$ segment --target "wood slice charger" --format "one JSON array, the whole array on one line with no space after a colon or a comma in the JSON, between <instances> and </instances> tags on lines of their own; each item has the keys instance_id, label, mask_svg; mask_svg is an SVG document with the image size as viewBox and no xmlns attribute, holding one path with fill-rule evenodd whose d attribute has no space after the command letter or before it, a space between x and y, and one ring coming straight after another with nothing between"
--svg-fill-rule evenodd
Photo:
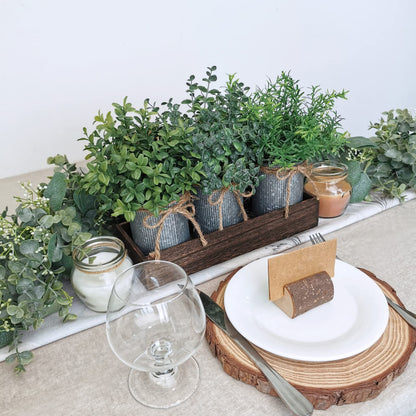
<instances>
[{"instance_id":1,"label":"wood slice charger","mask_svg":"<svg viewBox=\"0 0 416 416\"><path fill-rule=\"evenodd\" d=\"M393 310L389 308L389 319L386 330L380 339L369 349L355 356L340 360L327 362L308 362L291 360L270 353L256 347L258 351L268 363L310 400L315 409L325 410L332 405L338 405L362 402L376 397L392 380L403 372L416 345L416 331L411 327ZM221 362L226 373L232 377L255 387L261 392L275 396L277 395L264 376L250 360L228 336L209 320L207 320L206 338L212 352ZM367 270L359 269L377 282L384 293L398 303L402 304L392 287ZM224 307L224 295L227 284L236 271L228 276L211 296L220 306Z\"/></svg>"}]
</instances>

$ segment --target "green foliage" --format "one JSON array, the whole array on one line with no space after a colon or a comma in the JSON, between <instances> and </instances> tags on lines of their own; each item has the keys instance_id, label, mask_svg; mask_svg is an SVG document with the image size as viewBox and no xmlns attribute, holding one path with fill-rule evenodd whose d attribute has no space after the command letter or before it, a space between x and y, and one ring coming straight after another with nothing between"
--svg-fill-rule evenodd
<instances>
[{"instance_id":1,"label":"green foliage","mask_svg":"<svg viewBox=\"0 0 416 416\"><path fill-rule=\"evenodd\" d=\"M351 196L350 201L352 203L359 202L365 199L370 191L372 187L372 183L366 172L362 171L361 165L359 161L353 160L346 160L342 161L348 166L348 181L352 188Z\"/></svg>"},{"instance_id":2,"label":"green foliage","mask_svg":"<svg viewBox=\"0 0 416 416\"><path fill-rule=\"evenodd\" d=\"M104 213L110 211L114 217L123 216L128 221L133 221L138 209L146 209L156 216L171 203L178 200L182 194L188 191L194 192L195 183L200 181L202 164L189 156L192 149L191 133L193 129L185 118L181 116L178 104L174 104L171 100L162 104L164 111L152 104L146 99L142 108L136 109L125 98L122 104L113 104L115 117L109 112L105 115L100 113L95 117L96 129L90 134L84 129L85 137L80 139L88 142L84 148L87 152L88 171L80 182L81 187L90 194L96 196L100 212Z\"/></svg>"},{"instance_id":3,"label":"green foliage","mask_svg":"<svg viewBox=\"0 0 416 416\"><path fill-rule=\"evenodd\" d=\"M192 139L193 143L192 156L202 161L204 175L201 179L200 185L204 194L209 194L224 187L244 192L248 189L255 190L259 179L258 174L259 168L255 163L254 151L247 145L253 140L254 131L245 114L246 103L250 100L247 87L233 75L230 75L223 91L212 87L213 83L217 81L216 66L207 68L206 77L202 79L202 83L195 82L195 76L191 75L187 82L187 92L190 97L181 103L188 106L188 112L190 123L194 129L192 133Z\"/></svg>"},{"instance_id":4,"label":"green foliage","mask_svg":"<svg viewBox=\"0 0 416 416\"><path fill-rule=\"evenodd\" d=\"M356 182L358 188L351 202L356 202L365 198L371 189L382 192L388 196L403 199L403 192L408 188L416 189L416 120L407 109L399 110L385 112L378 123L370 123L370 129L376 130L375 137L370 138L360 137L353 137L348 140L348 163L353 166L356 171L360 170L360 180Z\"/></svg>"},{"instance_id":5,"label":"green foliage","mask_svg":"<svg viewBox=\"0 0 416 416\"><path fill-rule=\"evenodd\" d=\"M416 118L411 115L407 109L401 110L399 109L395 111L391 110L382 114L387 118L381 118L379 122L370 124L370 128L375 130L376 137L372 139L374 143L377 147L368 148L363 151L362 159L367 162L367 172L376 190L379 190L390 196L403 199L402 194L406 188L411 188L416 189Z\"/></svg>"},{"instance_id":6,"label":"green foliage","mask_svg":"<svg viewBox=\"0 0 416 416\"><path fill-rule=\"evenodd\" d=\"M48 184L42 184L35 190L28 184L22 185L26 195L16 198L19 205L14 214L9 215L6 208L0 216L0 334L5 346L10 344L10 349L16 352L8 357L7 362L17 361L16 372L24 371L26 365L34 355L29 351L20 352L18 348L23 332L31 328L36 329L41 326L46 315L56 312L66 321L76 317L68 312L73 299L64 291L62 280L68 276L72 268L72 251L74 246L82 244L98 231L95 222L96 212L93 199L87 195L76 191L78 178L75 166L68 163L65 156L57 156L47 161L58 165Z\"/></svg>"},{"instance_id":7,"label":"green foliage","mask_svg":"<svg viewBox=\"0 0 416 416\"><path fill-rule=\"evenodd\" d=\"M338 92L334 91L323 93L318 86L312 86L307 94L300 88L299 81L293 79L289 73L282 72L274 81L269 81L263 89L258 88L251 99L247 104L247 111L256 131L255 140L252 145L255 150L258 163L286 168L290 168L301 162L329 154L335 154L344 144L346 134L338 131L341 125L341 118L335 110L335 101L340 98L346 99L346 91Z\"/></svg>"}]
</instances>

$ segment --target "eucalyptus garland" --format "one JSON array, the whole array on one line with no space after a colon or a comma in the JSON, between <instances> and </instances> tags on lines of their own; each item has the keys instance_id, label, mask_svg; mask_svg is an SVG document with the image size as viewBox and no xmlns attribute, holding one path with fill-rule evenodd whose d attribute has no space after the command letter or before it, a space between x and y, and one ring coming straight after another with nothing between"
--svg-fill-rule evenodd
<instances>
[{"instance_id":1,"label":"eucalyptus garland","mask_svg":"<svg viewBox=\"0 0 416 416\"><path fill-rule=\"evenodd\" d=\"M36 329L43 324L45 316L58 311L64 322L77 319L69 310L73 300L64 289L63 280L68 277L72 267L72 249L82 244L98 232L99 222L96 217L94 197L76 191L77 174L75 165L69 164L65 156L57 156L48 161L59 166L48 184L41 184L34 189L30 183L22 184L24 195L16 198L19 205L13 214L9 214L7 208L0 215L0 346L9 346L9 350L14 351L5 361L9 363L16 363L15 372L25 371L25 366L33 359L32 351L20 351L19 347L23 333L31 328Z\"/></svg>"}]
</instances>

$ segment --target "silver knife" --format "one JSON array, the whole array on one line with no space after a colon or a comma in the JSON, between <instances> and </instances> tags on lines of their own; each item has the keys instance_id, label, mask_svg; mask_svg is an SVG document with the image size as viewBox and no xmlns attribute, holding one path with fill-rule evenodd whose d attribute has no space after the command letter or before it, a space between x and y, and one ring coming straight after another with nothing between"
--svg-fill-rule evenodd
<instances>
[{"instance_id":1,"label":"silver knife","mask_svg":"<svg viewBox=\"0 0 416 416\"><path fill-rule=\"evenodd\" d=\"M313 406L310 401L289 383L275 370L267 363L255 349L233 326L229 320L224 310L205 293L198 291L208 318L231 338L247 355L253 362L263 373L287 407L297 416L311 416L313 411Z\"/></svg>"},{"instance_id":2,"label":"silver knife","mask_svg":"<svg viewBox=\"0 0 416 416\"><path fill-rule=\"evenodd\" d=\"M406 322L414 328L416 329L416 314L413 313L402 307L398 304L393 301L387 296L385 296L388 303Z\"/></svg>"}]
</instances>

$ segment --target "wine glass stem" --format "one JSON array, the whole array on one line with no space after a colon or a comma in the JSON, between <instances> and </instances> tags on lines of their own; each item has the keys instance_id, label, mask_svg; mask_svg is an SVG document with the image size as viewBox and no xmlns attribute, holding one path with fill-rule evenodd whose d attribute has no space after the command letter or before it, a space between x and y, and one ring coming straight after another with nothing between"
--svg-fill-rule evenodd
<instances>
[{"instance_id":1,"label":"wine glass stem","mask_svg":"<svg viewBox=\"0 0 416 416\"><path fill-rule=\"evenodd\" d=\"M152 376L160 378L159 377L173 376L174 375L176 371L176 367L169 369L165 371L160 371L152 372Z\"/></svg>"},{"instance_id":2,"label":"wine glass stem","mask_svg":"<svg viewBox=\"0 0 416 416\"><path fill-rule=\"evenodd\" d=\"M177 367L172 368L165 371L158 371L149 373L149 375L152 381L153 382L161 386L168 387L170 387L176 383L176 379L175 375L177 371Z\"/></svg>"}]
</instances>

